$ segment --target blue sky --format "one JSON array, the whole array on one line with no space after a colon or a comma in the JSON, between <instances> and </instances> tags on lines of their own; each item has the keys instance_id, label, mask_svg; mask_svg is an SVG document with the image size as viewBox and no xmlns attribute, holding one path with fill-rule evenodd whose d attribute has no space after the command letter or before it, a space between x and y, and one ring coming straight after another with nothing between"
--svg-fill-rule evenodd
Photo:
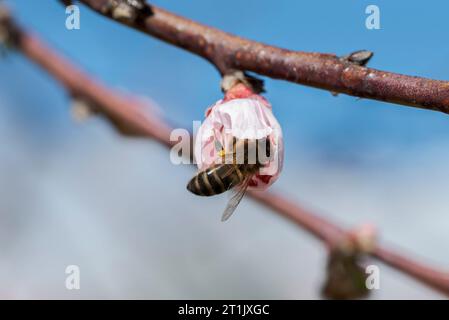
<instances>
[{"instance_id":1,"label":"blue sky","mask_svg":"<svg viewBox=\"0 0 449 320\"><path fill-rule=\"evenodd\" d=\"M376 1L381 13L381 30L369 30L365 28L365 8L371 1L242 1L153 1L158 5L196 20L245 37L287 48L308 51L331 52L340 55L359 49L367 49L376 52L369 66L390 71L439 79L449 78L447 62L449 46L444 40L449 22L444 15L449 5L443 1L433 1L431 6L417 2L395 1ZM20 21L89 72L114 87L150 97L161 105L167 119L188 127L192 120L201 119L205 108L220 97L219 78L214 68L200 58L97 16L81 6L81 31L69 31L64 28L65 15L63 7L52 0L33 1L17 0L11 4ZM283 126L290 153L298 149L328 158L328 155L358 163L360 153L376 153L376 148L388 146L413 150L423 145L446 139L449 135L446 116L441 114L397 106L376 101L362 100L341 95L336 99L327 92L285 82L266 79L267 96L274 106L274 111ZM30 122L37 132L61 129L61 120L66 110L59 105L66 104L64 93L46 74L20 57L12 56L13 63L0 63L2 91L13 100L41 102L39 109L21 102L17 110L19 125ZM26 88L27 96L20 94Z\"/></svg>"}]
</instances>

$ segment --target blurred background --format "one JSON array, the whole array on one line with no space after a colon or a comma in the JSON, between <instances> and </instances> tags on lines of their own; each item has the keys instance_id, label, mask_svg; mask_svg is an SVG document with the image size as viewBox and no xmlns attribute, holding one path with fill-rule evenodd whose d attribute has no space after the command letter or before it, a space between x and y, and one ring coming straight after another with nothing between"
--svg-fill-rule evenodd
<instances>
[{"instance_id":1,"label":"blurred background","mask_svg":"<svg viewBox=\"0 0 449 320\"><path fill-rule=\"evenodd\" d=\"M119 135L103 119L93 118L78 124L70 115L70 99L62 87L42 70L18 53L11 53L0 61L0 298L46 298L251 299L320 299L320 288L325 278L326 253L321 243L279 216L248 199L243 200L235 215L226 224L219 221L227 196L201 199L186 192L185 185L194 172L187 166L172 166L167 150L151 141L125 138ZM328 92L265 78L268 98L284 131L286 150L284 173L272 188L306 207L348 227L370 221L379 227L382 242L433 265L449 269L448 240L449 117L444 114L340 95L335 98ZM192 1L156 0L151 2L179 14L235 34L289 49L345 54L362 48L376 53L369 65L373 68L438 79L449 79L449 45L446 41L448 2L368 1L280 1L260 0ZM220 98L219 75L210 64L193 55L105 19L81 5L81 30L65 29L66 9L54 0L5 0L21 24L42 37L47 43L88 72L118 90L150 98L160 106L160 111L167 120L190 129L193 120L202 120L205 108ZM439 294L380 263L380 289L372 293L372 299L444 298ZM73 263L81 268L81 290L65 289L65 267ZM380 9L381 30L365 29L365 7L375 3Z\"/></svg>"}]
</instances>

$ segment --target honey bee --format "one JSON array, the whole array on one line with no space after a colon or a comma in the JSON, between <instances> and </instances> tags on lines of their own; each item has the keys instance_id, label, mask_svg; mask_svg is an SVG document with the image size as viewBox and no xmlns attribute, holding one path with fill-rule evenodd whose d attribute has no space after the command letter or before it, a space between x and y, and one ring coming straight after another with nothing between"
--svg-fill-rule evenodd
<instances>
[{"instance_id":1,"label":"honey bee","mask_svg":"<svg viewBox=\"0 0 449 320\"><path fill-rule=\"evenodd\" d=\"M221 161L196 174L187 185L187 189L194 194L201 196L214 196L230 190L231 196L223 213L221 221L226 221L231 216L243 197L247 189L252 178L258 173L259 169L267 164L270 156L270 144L268 139L249 140L247 139L235 139L234 137L231 152L226 152L223 148L219 153L221 157ZM264 154L259 156L260 150Z\"/></svg>"}]
</instances>

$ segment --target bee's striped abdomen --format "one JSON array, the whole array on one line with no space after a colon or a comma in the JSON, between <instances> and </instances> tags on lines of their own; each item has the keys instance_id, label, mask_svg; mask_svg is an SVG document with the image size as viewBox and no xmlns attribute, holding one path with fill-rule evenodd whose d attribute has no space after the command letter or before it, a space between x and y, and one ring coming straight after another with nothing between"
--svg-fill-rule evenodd
<instances>
[{"instance_id":1,"label":"bee's striped abdomen","mask_svg":"<svg viewBox=\"0 0 449 320\"><path fill-rule=\"evenodd\" d=\"M203 196L213 196L224 192L237 185L244 180L244 173L240 170L238 165L228 164L218 164L200 172L194 177L190 181L187 186L188 190L195 194Z\"/></svg>"}]
</instances>

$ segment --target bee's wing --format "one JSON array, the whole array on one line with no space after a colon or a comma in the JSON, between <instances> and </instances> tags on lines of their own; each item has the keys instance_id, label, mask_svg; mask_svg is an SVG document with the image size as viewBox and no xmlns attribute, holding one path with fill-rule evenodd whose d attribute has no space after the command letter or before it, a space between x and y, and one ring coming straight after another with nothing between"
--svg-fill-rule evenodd
<instances>
[{"instance_id":1,"label":"bee's wing","mask_svg":"<svg viewBox=\"0 0 449 320\"><path fill-rule=\"evenodd\" d=\"M248 187L250 181L252 177L252 175L248 175L242 183L230 190L231 194L231 198L230 198L226 208L225 209L222 216L221 221L225 221L229 219L240 202L244 195Z\"/></svg>"}]
</instances>

